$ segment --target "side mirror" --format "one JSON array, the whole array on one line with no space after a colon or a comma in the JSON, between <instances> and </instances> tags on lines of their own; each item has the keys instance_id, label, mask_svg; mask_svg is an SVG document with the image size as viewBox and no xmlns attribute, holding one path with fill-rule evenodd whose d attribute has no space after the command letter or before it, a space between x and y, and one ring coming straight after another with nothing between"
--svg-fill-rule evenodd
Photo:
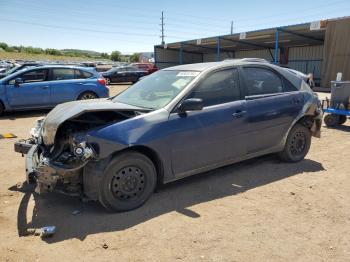
<instances>
[{"instance_id":1,"label":"side mirror","mask_svg":"<svg viewBox=\"0 0 350 262\"><path fill-rule=\"evenodd\" d=\"M19 87L22 83L23 85L23 79L21 78L16 78L15 81L14 85L17 87Z\"/></svg>"},{"instance_id":2,"label":"side mirror","mask_svg":"<svg viewBox=\"0 0 350 262\"><path fill-rule=\"evenodd\" d=\"M196 98L191 98L183 101L178 108L179 112L181 112L183 113L187 111L195 111L202 110L204 106L203 101L202 99Z\"/></svg>"}]
</instances>

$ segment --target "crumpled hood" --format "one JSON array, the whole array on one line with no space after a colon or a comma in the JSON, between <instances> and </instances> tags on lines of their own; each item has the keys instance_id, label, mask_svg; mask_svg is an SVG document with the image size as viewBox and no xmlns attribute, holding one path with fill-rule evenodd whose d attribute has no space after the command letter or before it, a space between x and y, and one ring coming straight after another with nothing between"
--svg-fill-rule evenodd
<instances>
[{"instance_id":1,"label":"crumpled hood","mask_svg":"<svg viewBox=\"0 0 350 262\"><path fill-rule=\"evenodd\" d=\"M64 103L57 106L51 111L49 112L44 121L42 128L42 137L44 144L48 146L54 144L55 136L58 129L61 124L67 120L80 115L86 112L98 111L111 110L144 110L144 109L130 105L125 104L112 101L108 99L95 99L91 100L83 100Z\"/></svg>"}]
</instances>

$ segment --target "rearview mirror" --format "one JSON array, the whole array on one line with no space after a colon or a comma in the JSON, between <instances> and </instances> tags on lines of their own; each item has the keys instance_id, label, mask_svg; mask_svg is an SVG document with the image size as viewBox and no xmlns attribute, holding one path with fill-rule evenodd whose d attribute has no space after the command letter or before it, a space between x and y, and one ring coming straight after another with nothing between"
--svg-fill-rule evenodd
<instances>
[{"instance_id":1,"label":"rearview mirror","mask_svg":"<svg viewBox=\"0 0 350 262\"><path fill-rule=\"evenodd\" d=\"M195 111L202 110L204 105L203 102L203 100L198 98L191 98L183 101L180 105L178 109L180 110L178 111L185 113L183 112L190 111Z\"/></svg>"},{"instance_id":2,"label":"rearview mirror","mask_svg":"<svg viewBox=\"0 0 350 262\"><path fill-rule=\"evenodd\" d=\"M13 84L17 87L19 87L21 83L22 84L23 83L23 79L21 78L16 78L15 80L15 84Z\"/></svg>"}]
</instances>

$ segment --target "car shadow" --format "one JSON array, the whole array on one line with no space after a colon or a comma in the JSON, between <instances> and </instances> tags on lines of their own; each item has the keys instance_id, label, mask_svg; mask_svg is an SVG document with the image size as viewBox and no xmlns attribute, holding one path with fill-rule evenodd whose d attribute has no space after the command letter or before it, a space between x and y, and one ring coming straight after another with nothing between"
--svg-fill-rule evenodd
<instances>
[{"instance_id":1,"label":"car shadow","mask_svg":"<svg viewBox=\"0 0 350 262\"><path fill-rule=\"evenodd\" d=\"M132 211L121 213L112 213L107 211L97 202L83 202L76 198L54 193L41 195L33 194L33 186L25 185L19 188L15 186L8 189L24 192L18 211L17 222L19 236L25 236L27 228L39 228L45 226L56 226L57 232L53 237L43 239L50 244L73 238L84 240L88 235L103 232L112 232L124 230L164 214L175 211L188 217L195 219L201 216L190 208L198 204L230 196L234 196L245 191L296 175L300 175L305 172L315 172L324 170L322 164L312 160L306 159L298 163L282 163L273 156L265 156L225 167L177 181L160 187L152 197L141 207ZM32 194L35 202L31 221L26 221L28 204Z\"/></svg>"},{"instance_id":2,"label":"car shadow","mask_svg":"<svg viewBox=\"0 0 350 262\"><path fill-rule=\"evenodd\" d=\"M48 109L44 110L34 110L10 112L5 112L5 114L0 117L0 121L3 120L13 120L26 118L37 117L42 117L46 115L50 110Z\"/></svg>"}]
</instances>

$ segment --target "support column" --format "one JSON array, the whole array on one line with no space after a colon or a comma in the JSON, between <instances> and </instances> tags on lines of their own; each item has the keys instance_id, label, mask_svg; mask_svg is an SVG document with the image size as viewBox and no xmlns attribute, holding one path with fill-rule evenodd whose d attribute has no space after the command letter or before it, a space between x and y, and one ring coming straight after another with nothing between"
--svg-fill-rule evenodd
<instances>
[{"instance_id":1,"label":"support column","mask_svg":"<svg viewBox=\"0 0 350 262\"><path fill-rule=\"evenodd\" d=\"M220 61L221 60L220 49L220 37L217 37L217 50L216 57L216 61Z\"/></svg>"},{"instance_id":2,"label":"support column","mask_svg":"<svg viewBox=\"0 0 350 262\"><path fill-rule=\"evenodd\" d=\"M274 59L274 63L277 64L278 64L278 55L279 51L278 53L279 49L279 31L280 30L276 29L275 36L275 44Z\"/></svg>"},{"instance_id":3,"label":"support column","mask_svg":"<svg viewBox=\"0 0 350 262\"><path fill-rule=\"evenodd\" d=\"M184 44L180 43L179 58L179 64L183 64L183 45Z\"/></svg>"}]
</instances>

